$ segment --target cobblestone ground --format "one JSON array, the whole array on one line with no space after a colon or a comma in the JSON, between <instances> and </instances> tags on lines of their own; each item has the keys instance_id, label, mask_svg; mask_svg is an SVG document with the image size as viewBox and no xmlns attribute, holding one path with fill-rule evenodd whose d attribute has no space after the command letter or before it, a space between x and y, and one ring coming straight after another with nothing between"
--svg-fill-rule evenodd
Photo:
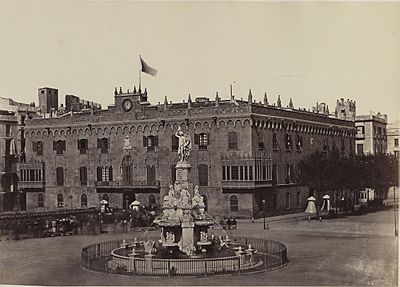
<instances>
[{"instance_id":1,"label":"cobblestone ground","mask_svg":"<svg viewBox=\"0 0 400 287\"><path fill-rule=\"evenodd\" d=\"M358 216L351 216L329 220L308 222L305 218L269 218L267 222L270 229L264 231L262 219L252 223L248 221L239 221L237 230L227 230L226 234L269 238L283 242L288 246L289 263L286 267L270 272L241 276L224 276L201 278L188 277L180 278L132 277L116 275L110 275L83 270L80 266L80 248L92 243L127 237L140 236L140 234L105 234L94 236L75 236L0 242L0 284L39 285L197 285L275 285L352 286L398 286L398 241L394 234L394 212L390 209Z\"/></svg>"}]
</instances>

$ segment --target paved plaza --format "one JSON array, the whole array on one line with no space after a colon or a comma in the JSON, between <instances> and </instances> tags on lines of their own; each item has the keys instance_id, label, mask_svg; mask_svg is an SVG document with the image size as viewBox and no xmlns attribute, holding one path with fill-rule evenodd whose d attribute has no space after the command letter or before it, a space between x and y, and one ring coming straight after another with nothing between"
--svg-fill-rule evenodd
<instances>
[{"instance_id":1,"label":"paved plaza","mask_svg":"<svg viewBox=\"0 0 400 287\"><path fill-rule=\"evenodd\" d=\"M392 286L398 285L398 241L394 234L394 212L392 208L381 211L355 216L350 216L328 220L308 222L304 216L294 215L267 219L269 230L263 230L263 220L259 219L254 223L247 221L239 221L237 230L227 230L226 234L267 238L284 242L288 248L289 263L286 267L273 271L242 276L190 277L176 278L134 277L99 273L83 270L80 266L80 250L84 246L92 243L128 237L141 236L141 234L103 234L95 236L73 236L0 242L0 284L67 285L311 285L318 286L325 285Z\"/></svg>"}]
</instances>

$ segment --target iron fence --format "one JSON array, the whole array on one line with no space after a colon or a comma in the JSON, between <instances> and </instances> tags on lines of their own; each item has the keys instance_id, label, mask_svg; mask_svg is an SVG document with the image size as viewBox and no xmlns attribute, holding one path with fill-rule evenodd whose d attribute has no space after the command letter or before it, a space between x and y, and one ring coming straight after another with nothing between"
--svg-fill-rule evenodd
<instances>
[{"instance_id":1,"label":"iron fence","mask_svg":"<svg viewBox=\"0 0 400 287\"><path fill-rule=\"evenodd\" d=\"M108 241L90 245L85 247L81 251L81 266L87 269L102 272L132 275L171 276L184 275L202 275L206 276L216 274L238 274L253 271L272 270L286 265L288 261L287 252L287 248L283 243L276 241L258 238L234 237L231 243L241 245L249 245L257 250L253 259L254 263L250 263L250 259L246 257L248 254L243 257L237 256L233 256L220 258L186 259L167 259L145 258L129 258L122 256L111 255L111 251L121 246L122 240ZM151 239L158 239L157 236Z\"/></svg>"}]
</instances>

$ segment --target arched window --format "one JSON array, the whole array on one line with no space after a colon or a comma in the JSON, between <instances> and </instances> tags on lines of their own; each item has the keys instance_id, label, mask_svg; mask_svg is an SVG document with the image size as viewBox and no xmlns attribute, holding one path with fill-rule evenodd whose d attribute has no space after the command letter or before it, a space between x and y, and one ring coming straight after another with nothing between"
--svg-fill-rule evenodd
<instances>
[{"instance_id":1,"label":"arched window","mask_svg":"<svg viewBox=\"0 0 400 287\"><path fill-rule=\"evenodd\" d=\"M128 154L127 156L124 157L122 161L122 178L123 184L130 185L132 185L133 181L133 166L131 158Z\"/></svg>"},{"instance_id":2,"label":"arched window","mask_svg":"<svg viewBox=\"0 0 400 287\"><path fill-rule=\"evenodd\" d=\"M172 134L171 136L171 140L172 144L171 147L172 151L177 151L179 146L179 139L174 135L176 134Z\"/></svg>"},{"instance_id":3,"label":"arched window","mask_svg":"<svg viewBox=\"0 0 400 287\"><path fill-rule=\"evenodd\" d=\"M229 132L228 137L228 149L237 149L238 147L238 137L236 132Z\"/></svg>"},{"instance_id":4,"label":"arched window","mask_svg":"<svg viewBox=\"0 0 400 287\"><path fill-rule=\"evenodd\" d=\"M205 209L203 210L208 211L208 199L207 195L202 195L204 204L205 205Z\"/></svg>"},{"instance_id":5,"label":"arched window","mask_svg":"<svg viewBox=\"0 0 400 287\"><path fill-rule=\"evenodd\" d=\"M155 205L155 196L152 194L150 194L148 198L149 206L154 205Z\"/></svg>"},{"instance_id":6,"label":"arched window","mask_svg":"<svg viewBox=\"0 0 400 287\"><path fill-rule=\"evenodd\" d=\"M208 184L208 166L205 164L200 164L198 167L199 185L202 186L207 186Z\"/></svg>"},{"instance_id":7,"label":"arched window","mask_svg":"<svg viewBox=\"0 0 400 287\"><path fill-rule=\"evenodd\" d=\"M38 207L44 207L44 197L42 193L39 193L37 198L38 202Z\"/></svg>"},{"instance_id":8,"label":"arched window","mask_svg":"<svg viewBox=\"0 0 400 287\"><path fill-rule=\"evenodd\" d=\"M62 194L58 194L57 197L57 206L59 207L63 207L64 205L63 195Z\"/></svg>"},{"instance_id":9,"label":"arched window","mask_svg":"<svg viewBox=\"0 0 400 287\"><path fill-rule=\"evenodd\" d=\"M286 194L286 209L290 209L290 195L288 191Z\"/></svg>"},{"instance_id":10,"label":"arched window","mask_svg":"<svg viewBox=\"0 0 400 287\"><path fill-rule=\"evenodd\" d=\"M62 167L57 167L56 170L56 182L57 186L63 186L64 184L64 172Z\"/></svg>"},{"instance_id":11,"label":"arched window","mask_svg":"<svg viewBox=\"0 0 400 287\"><path fill-rule=\"evenodd\" d=\"M102 199L107 201L109 204L109 198L108 194L103 194Z\"/></svg>"},{"instance_id":12,"label":"arched window","mask_svg":"<svg viewBox=\"0 0 400 287\"><path fill-rule=\"evenodd\" d=\"M87 196L86 194L82 194L81 197L81 207L87 207Z\"/></svg>"},{"instance_id":13,"label":"arched window","mask_svg":"<svg viewBox=\"0 0 400 287\"><path fill-rule=\"evenodd\" d=\"M155 166L151 165L153 166L147 166L147 184L150 185L155 185L156 183L156 171Z\"/></svg>"},{"instance_id":14,"label":"arched window","mask_svg":"<svg viewBox=\"0 0 400 287\"><path fill-rule=\"evenodd\" d=\"M237 196L233 195L230 198L230 208L231 212L238 212L238 200Z\"/></svg>"}]
</instances>

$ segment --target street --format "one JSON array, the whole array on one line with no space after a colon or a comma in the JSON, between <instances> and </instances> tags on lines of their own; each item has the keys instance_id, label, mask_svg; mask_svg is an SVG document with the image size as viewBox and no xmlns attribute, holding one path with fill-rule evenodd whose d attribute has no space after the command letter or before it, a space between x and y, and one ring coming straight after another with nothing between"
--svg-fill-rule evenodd
<instances>
[{"instance_id":1,"label":"street","mask_svg":"<svg viewBox=\"0 0 400 287\"><path fill-rule=\"evenodd\" d=\"M325 285L392 286L398 283L398 243L394 233L394 223L393 208L377 212L328 220L308 222L305 218L293 218L277 220L268 219L269 230L263 230L262 218L253 223L249 221L238 221L238 230L227 230L226 234L259 237L263 237L284 242L288 248L289 264L285 267L274 271L249 275L235 276L221 276L202 278L189 277L177 278L135 277L103 274L84 270L80 267L80 253L81 247L92 243L127 237L140 236L140 234L104 234L93 236L73 236L0 242L0 284L67 285L312 285L316 286Z\"/></svg>"}]
</instances>

